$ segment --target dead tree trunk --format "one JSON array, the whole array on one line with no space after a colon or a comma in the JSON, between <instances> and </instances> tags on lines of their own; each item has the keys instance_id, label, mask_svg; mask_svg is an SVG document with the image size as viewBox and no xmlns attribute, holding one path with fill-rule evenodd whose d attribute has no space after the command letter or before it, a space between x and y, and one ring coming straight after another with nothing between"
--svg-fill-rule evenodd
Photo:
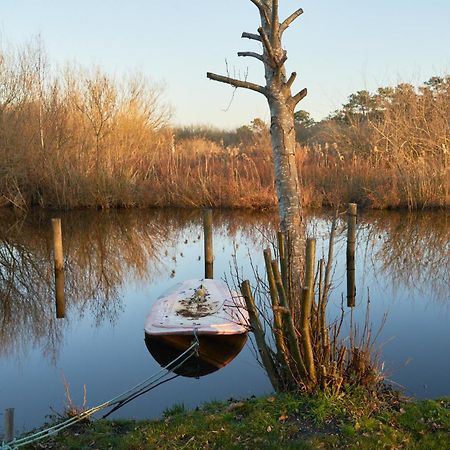
<instances>
[{"instance_id":1,"label":"dead tree trunk","mask_svg":"<svg viewBox=\"0 0 450 450\"><path fill-rule=\"evenodd\" d=\"M276 185L280 219L282 232L288 236L290 252L289 256L292 280L295 294L299 298L299 289L303 265L303 253L305 246L305 238L299 181L295 159L296 139L295 140L294 111L296 106L307 94L306 88L292 96L291 88L296 76L295 72L286 78L285 63L287 59L287 53L282 44L282 35L291 23L303 13L303 9L298 9L281 23L278 14L278 0L250 0L259 10L262 25L258 29L258 34L243 32L242 37L260 42L262 47L262 54L251 52L238 52L238 56L252 57L261 61L264 65L266 85L262 86L257 84L212 73L206 73L209 79L229 84L234 87L248 89L261 93L267 98L271 115L271 134Z\"/></svg>"}]
</instances>

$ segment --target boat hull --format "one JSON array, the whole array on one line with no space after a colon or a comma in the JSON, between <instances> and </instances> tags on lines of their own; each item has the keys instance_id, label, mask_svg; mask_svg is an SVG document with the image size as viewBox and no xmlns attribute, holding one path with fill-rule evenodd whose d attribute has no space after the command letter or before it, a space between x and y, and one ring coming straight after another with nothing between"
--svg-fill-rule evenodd
<instances>
[{"instance_id":1,"label":"boat hull","mask_svg":"<svg viewBox=\"0 0 450 450\"><path fill-rule=\"evenodd\" d=\"M243 297L236 293L231 291L223 281L211 279L194 279L181 282L172 287L157 299L146 319L144 328L146 345L150 353L161 366L165 367L189 349L197 336L199 343L196 356L194 355L180 367L170 369L177 374L189 377L199 377L216 371L225 366L234 359L244 346L247 338L248 324L248 314L243 304Z\"/></svg>"},{"instance_id":2,"label":"boat hull","mask_svg":"<svg viewBox=\"0 0 450 450\"><path fill-rule=\"evenodd\" d=\"M239 354L246 342L247 338L247 333L241 333L230 335L198 335L199 345L198 354L191 357L183 364L172 371L177 374L187 377L200 377L214 372L225 366L229 363ZM184 334L150 335L145 333L145 341L147 348L156 361L163 367L165 367L178 357L191 346L194 341L194 336Z\"/></svg>"}]
</instances>

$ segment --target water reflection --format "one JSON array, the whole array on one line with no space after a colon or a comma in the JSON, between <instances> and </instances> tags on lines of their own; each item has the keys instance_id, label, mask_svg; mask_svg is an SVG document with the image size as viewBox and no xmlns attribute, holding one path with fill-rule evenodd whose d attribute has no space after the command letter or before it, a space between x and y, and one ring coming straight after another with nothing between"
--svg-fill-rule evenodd
<instances>
[{"instance_id":1,"label":"water reflection","mask_svg":"<svg viewBox=\"0 0 450 450\"><path fill-rule=\"evenodd\" d=\"M137 212L125 211L100 213L74 212L62 214L66 278L67 311L70 316L79 318L87 314L92 315L98 325L104 321L115 323L123 307L120 292L126 274L141 282L148 282L156 278L171 264L176 265L176 250L181 230L192 236L192 243L202 238L198 228L201 216L199 211L142 210ZM45 354L55 359L67 324L54 321L53 283L50 216L42 213L19 217L9 210L3 210L0 219L0 343L0 355L14 354L22 355L37 345ZM443 302L449 300L450 284L450 215L443 213L369 213L358 217L359 235L358 246L366 246L364 263L368 266L367 270L378 270L377 266L390 277L393 284L401 283L407 288L424 289L427 298ZM277 229L277 221L273 214L261 215L216 212L214 218L220 234L231 238L241 232L246 241L259 242L262 248ZM321 214L309 217L312 224L324 223L327 217Z\"/></svg>"},{"instance_id":2,"label":"water reflection","mask_svg":"<svg viewBox=\"0 0 450 450\"><path fill-rule=\"evenodd\" d=\"M97 325L107 321L113 323L118 320L124 305L120 294L125 278L132 278L137 282L152 282L173 267L172 274L176 272L177 258L185 256L178 253L181 231L188 237L185 242L188 246L201 240L201 211L143 210L136 211L92 212L78 211L62 214L66 278L67 311L68 317L79 321L85 314L94 317ZM10 210L3 210L0 219L0 354L22 356L38 346L46 356L56 359L67 323L55 321L50 215L41 213L18 217ZM427 299L443 302L449 301L450 283L450 238L449 213L367 213L358 218L358 246L365 246L364 261L358 261L357 265L365 264L368 271L381 271L390 278L392 284L402 283L406 287L423 289ZM262 248L276 231L277 223L275 214L214 212L214 220L217 233L229 240L240 234L244 240ZM329 215L319 214L310 216L310 228L315 233L328 227Z\"/></svg>"},{"instance_id":3,"label":"water reflection","mask_svg":"<svg viewBox=\"0 0 450 450\"><path fill-rule=\"evenodd\" d=\"M94 405L127 388L160 368L149 356L142 337L143 322L153 301L174 282L203 276L202 221L202 211L152 210L100 212L78 211L62 214L66 285L66 319L58 322L55 318L52 242L50 220L53 215L38 213L19 218L10 210L2 209L0 219L0 408L15 406L21 411L20 419L27 427L41 425L50 404L60 411L63 395L60 368L76 392L82 393L83 384L87 385L89 402ZM448 320L443 311L449 304L449 215L444 213L366 213L358 217L357 269L360 299L366 295L360 279L365 277L373 295L373 310L380 309L380 315L391 308L385 337L398 336L383 348L383 358L395 369L411 356L416 360L401 373L394 373L395 379L417 393L422 383L430 386L423 396L448 395L449 358L436 358L430 348L444 356L449 336ZM122 414L135 417L153 417L175 402L185 401L188 406L194 406L204 401L263 393L269 386L246 346L236 359L225 368L199 380L178 377L178 385L162 386L149 400L139 399L122 410ZM261 252L277 229L276 214L214 211L215 274L218 278L230 273L231 256L235 253L246 277L251 277L252 270L248 257L249 251L255 264L265 267ZM322 239L325 255L331 213L310 214L308 232ZM335 246L338 264L345 263L345 224L341 221ZM334 295L339 301L343 286L338 283L343 271L337 266ZM396 286L405 298L396 302L392 292ZM377 290L374 280L384 289ZM420 299L413 308L414 299Z\"/></svg>"},{"instance_id":4,"label":"water reflection","mask_svg":"<svg viewBox=\"0 0 450 450\"><path fill-rule=\"evenodd\" d=\"M140 280L147 280L158 274L161 260L162 241L168 246L176 237L177 226L168 226L157 217L132 214L89 214L79 212L63 215L63 235L65 256L67 315L81 317L85 314L92 314L98 324L106 320L114 322L121 310L120 288L127 273ZM68 324L55 321L50 219L47 215L30 216L18 219L11 216L2 215L0 226L0 339L0 354L21 354L38 344L45 354L55 358L62 338L63 330Z\"/></svg>"},{"instance_id":5,"label":"water reflection","mask_svg":"<svg viewBox=\"0 0 450 450\"><path fill-rule=\"evenodd\" d=\"M359 245L367 245L366 256L366 262L370 260L370 268L380 267L381 271L388 275L392 284L397 285L401 283L406 289L419 289L427 300L432 300L438 302L450 302L450 214L443 212L417 213L401 213L395 212L387 214L378 214L372 213L364 215L361 219L361 232L368 233Z\"/></svg>"},{"instance_id":6,"label":"water reflection","mask_svg":"<svg viewBox=\"0 0 450 450\"><path fill-rule=\"evenodd\" d=\"M199 337L200 343L199 355L190 358L180 366L176 367L173 372L181 376L198 378L213 373L229 364L241 351L247 340L247 333L233 335L204 335ZM192 344L192 336L180 335L173 335L153 336L145 335L145 342L148 350L157 362L164 368L180 357L185 350Z\"/></svg>"},{"instance_id":7,"label":"water reflection","mask_svg":"<svg viewBox=\"0 0 450 450\"><path fill-rule=\"evenodd\" d=\"M181 231L187 232L194 243L201 238L198 228L200 215L198 211L143 210L139 211L90 212L78 211L58 215L62 217L66 286L66 312L69 318L81 319L85 314L94 317L97 325L105 321L113 323L117 320L122 310L123 304L120 292L126 278L142 283L153 281L172 264L176 265L176 251ZM50 221L52 216L41 212L18 218L12 210L3 210L0 221L0 356L13 354L20 358L36 347L41 348L44 355L56 360L67 322L55 320L53 277L52 243ZM240 231L248 241L256 241L273 229L273 216L244 214L239 216L225 213L214 215L221 234L233 237Z\"/></svg>"}]
</instances>

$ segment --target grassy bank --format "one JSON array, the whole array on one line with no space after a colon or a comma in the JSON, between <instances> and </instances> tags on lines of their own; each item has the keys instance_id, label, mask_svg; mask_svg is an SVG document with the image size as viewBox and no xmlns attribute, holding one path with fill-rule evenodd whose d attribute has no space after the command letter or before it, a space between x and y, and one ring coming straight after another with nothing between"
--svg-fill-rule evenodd
<instances>
[{"instance_id":1,"label":"grassy bank","mask_svg":"<svg viewBox=\"0 0 450 450\"><path fill-rule=\"evenodd\" d=\"M108 449L194 449L217 448L227 449L256 448L260 449L289 448L374 448L445 449L450 447L450 399L419 401L405 401L392 394L382 399L370 394L354 393L343 395L338 398L323 395L310 397L289 395L281 395L242 401L230 401L226 403L210 403L194 411L185 411L182 406L175 406L166 412L160 421L101 421L81 425L47 441L39 446L28 448L81 449L87 448Z\"/></svg>"}]
</instances>

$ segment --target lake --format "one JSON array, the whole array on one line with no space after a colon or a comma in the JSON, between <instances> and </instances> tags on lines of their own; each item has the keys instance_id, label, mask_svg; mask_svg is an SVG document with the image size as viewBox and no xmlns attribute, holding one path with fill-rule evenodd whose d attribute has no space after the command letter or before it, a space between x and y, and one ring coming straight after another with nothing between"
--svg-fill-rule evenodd
<instances>
[{"instance_id":1,"label":"lake","mask_svg":"<svg viewBox=\"0 0 450 450\"><path fill-rule=\"evenodd\" d=\"M67 387L74 404L82 406L85 386L87 405L94 406L126 390L160 369L147 350L144 341L143 323L150 308L157 297L178 281L202 277L204 273L202 211L169 210L77 211L54 214L37 211L21 217L6 209L0 212L0 414L6 407L14 407L17 431L23 432L46 422L46 416L63 411L67 403ZM387 316L377 342L386 378L409 394L422 398L450 395L450 214L442 212L405 213L395 212L367 212L358 216L356 268L357 300L353 320L362 322L370 299L370 318L375 333ZM252 344L249 340L242 352L226 367L210 375L196 379L180 377L161 386L120 409L112 417L139 418L156 418L176 403L193 408L207 401L263 395L271 392L271 387L264 372L256 360ZM244 278L253 279L255 267L263 272L264 263L262 249L268 246L278 227L276 214L263 212L214 211L214 276L232 281L236 269ZM66 319L56 319L54 301L51 220L55 215L62 219L66 274ZM333 290L330 301L330 317L340 312L341 298L346 296L345 267L346 231L344 215L338 225ZM308 235L317 238L318 258L327 252L331 213L311 212L307 215Z\"/></svg>"}]
</instances>

